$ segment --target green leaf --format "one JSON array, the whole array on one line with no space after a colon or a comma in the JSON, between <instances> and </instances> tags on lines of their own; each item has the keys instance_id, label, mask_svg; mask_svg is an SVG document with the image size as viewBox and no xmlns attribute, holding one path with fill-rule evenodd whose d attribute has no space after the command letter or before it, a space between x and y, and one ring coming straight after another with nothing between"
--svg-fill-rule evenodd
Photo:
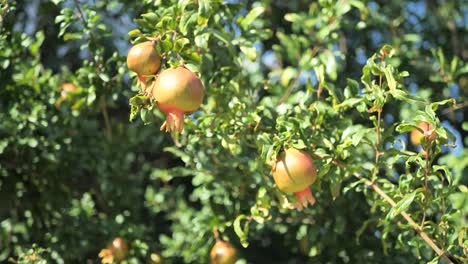
<instances>
[{"instance_id":1,"label":"green leaf","mask_svg":"<svg viewBox=\"0 0 468 264\"><path fill-rule=\"evenodd\" d=\"M252 61L255 61L257 56L256 49L255 47L251 46L240 46L240 50Z\"/></svg>"},{"instance_id":2,"label":"green leaf","mask_svg":"<svg viewBox=\"0 0 468 264\"><path fill-rule=\"evenodd\" d=\"M281 75L280 83L283 87L287 87L292 79L296 78L298 74L296 69L292 67L286 67L288 68L284 69Z\"/></svg>"},{"instance_id":3,"label":"green leaf","mask_svg":"<svg viewBox=\"0 0 468 264\"><path fill-rule=\"evenodd\" d=\"M468 193L465 193L461 192L459 193L455 193L450 195L449 198L451 202L452 207L455 209L464 209L468 214Z\"/></svg>"},{"instance_id":4,"label":"green leaf","mask_svg":"<svg viewBox=\"0 0 468 264\"><path fill-rule=\"evenodd\" d=\"M450 169L446 166L437 165L433 165L432 167L433 171L443 171L444 173L444 175L448 182L449 186L452 185L453 179L452 173Z\"/></svg>"},{"instance_id":5,"label":"green leaf","mask_svg":"<svg viewBox=\"0 0 468 264\"><path fill-rule=\"evenodd\" d=\"M184 47L190 43L190 40L186 38L179 38L181 39L177 39L174 45L174 49L176 52L180 52Z\"/></svg>"},{"instance_id":6,"label":"green leaf","mask_svg":"<svg viewBox=\"0 0 468 264\"><path fill-rule=\"evenodd\" d=\"M191 159L191 158L188 154L176 147L165 147L163 150L166 152L172 153L174 156L178 157L187 164Z\"/></svg>"},{"instance_id":7,"label":"green leaf","mask_svg":"<svg viewBox=\"0 0 468 264\"><path fill-rule=\"evenodd\" d=\"M219 31L214 29L211 29L207 31L211 33L214 35L214 36L226 44L231 44L230 36L227 33Z\"/></svg>"},{"instance_id":8,"label":"green leaf","mask_svg":"<svg viewBox=\"0 0 468 264\"><path fill-rule=\"evenodd\" d=\"M161 42L161 43L163 51L166 52L171 51L171 50L173 46L173 42L167 39L166 39Z\"/></svg>"},{"instance_id":9,"label":"green leaf","mask_svg":"<svg viewBox=\"0 0 468 264\"><path fill-rule=\"evenodd\" d=\"M386 44L380 49L380 53L382 56L389 57L389 58L393 56L395 52L395 51L391 45Z\"/></svg>"},{"instance_id":10,"label":"green leaf","mask_svg":"<svg viewBox=\"0 0 468 264\"><path fill-rule=\"evenodd\" d=\"M102 72L100 73L99 74L100 79L104 82L109 82L110 80L109 76L105 73Z\"/></svg>"},{"instance_id":11,"label":"green leaf","mask_svg":"<svg viewBox=\"0 0 468 264\"><path fill-rule=\"evenodd\" d=\"M239 237L241 245L245 248L249 245L249 242L247 241L249 228L249 221L246 221L243 227L241 227L241 221L247 218L246 215L242 214L235 219L235 220L233 224L235 233Z\"/></svg>"},{"instance_id":12,"label":"green leaf","mask_svg":"<svg viewBox=\"0 0 468 264\"><path fill-rule=\"evenodd\" d=\"M210 1L208 0L199 0L198 3L199 6L198 11L198 17L197 21L199 25L205 25L208 23L210 11L211 11Z\"/></svg>"},{"instance_id":13,"label":"green leaf","mask_svg":"<svg viewBox=\"0 0 468 264\"><path fill-rule=\"evenodd\" d=\"M252 23L253 23L255 19L263 13L264 13L265 9L265 8L261 6L253 8L248 14L247 14L245 18L241 19L240 24L241 27L245 30L247 30Z\"/></svg>"},{"instance_id":14,"label":"green leaf","mask_svg":"<svg viewBox=\"0 0 468 264\"><path fill-rule=\"evenodd\" d=\"M147 98L146 96L142 95L136 95L129 99L130 105L135 106L141 106L146 104Z\"/></svg>"},{"instance_id":15,"label":"green leaf","mask_svg":"<svg viewBox=\"0 0 468 264\"><path fill-rule=\"evenodd\" d=\"M85 97L81 98L76 102L72 105L72 109L74 110L78 110L87 100L87 99L88 98Z\"/></svg>"},{"instance_id":16,"label":"green leaf","mask_svg":"<svg viewBox=\"0 0 468 264\"><path fill-rule=\"evenodd\" d=\"M344 101L339 104L333 106L334 109L344 108L351 107L359 103L364 99L362 98L351 98Z\"/></svg>"},{"instance_id":17,"label":"green leaf","mask_svg":"<svg viewBox=\"0 0 468 264\"><path fill-rule=\"evenodd\" d=\"M143 18L149 22L156 23L159 21L159 16L157 14L150 12L152 13L146 13L141 15Z\"/></svg>"},{"instance_id":18,"label":"green leaf","mask_svg":"<svg viewBox=\"0 0 468 264\"><path fill-rule=\"evenodd\" d=\"M64 41L74 40L81 39L82 39L82 34L80 33L65 33L63 36Z\"/></svg>"},{"instance_id":19,"label":"green leaf","mask_svg":"<svg viewBox=\"0 0 468 264\"><path fill-rule=\"evenodd\" d=\"M391 211L388 213L387 218L393 218L398 215L402 212L408 209L409 207L416 197L416 196L419 192L419 190L418 190L406 195L397 203L395 207L393 207Z\"/></svg>"},{"instance_id":20,"label":"green leaf","mask_svg":"<svg viewBox=\"0 0 468 264\"><path fill-rule=\"evenodd\" d=\"M140 30L138 29L133 29L135 30L131 30L128 34L129 36L133 38L138 37L140 37L142 34Z\"/></svg>"},{"instance_id":21,"label":"green leaf","mask_svg":"<svg viewBox=\"0 0 468 264\"><path fill-rule=\"evenodd\" d=\"M396 131L402 133L410 132L418 128L416 125L408 124L400 124L396 127Z\"/></svg>"},{"instance_id":22,"label":"green leaf","mask_svg":"<svg viewBox=\"0 0 468 264\"><path fill-rule=\"evenodd\" d=\"M188 63L183 65L185 66L184 67L195 73L199 73L200 71L198 66L194 64Z\"/></svg>"},{"instance_id":23,"label":"green leaf","mask_svg":"<svg viewBox=\"0 0 468 264\"><path fill-rule=\"evenodd\" d=\"M393 71L393 66L390 65L386 67L382 70L384 71L388 86L389 86L390 90L395 90L397 86L397 83L395 79L394 80Z\"/></svg>"}]
</instances>

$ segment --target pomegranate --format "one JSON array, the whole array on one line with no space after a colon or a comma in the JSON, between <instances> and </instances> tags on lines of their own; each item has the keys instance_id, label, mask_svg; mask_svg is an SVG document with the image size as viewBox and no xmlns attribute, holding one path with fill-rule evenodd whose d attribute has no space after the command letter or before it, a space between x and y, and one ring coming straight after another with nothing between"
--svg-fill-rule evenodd
<instances>
[{"instance_id":1,"label":"pomegranate","mask_svg":"<svg viewBox=\"0 0 468 264\"><path fill-rule=\"evenodd\" d=\"M236 250L230 243L218 239L215 244L211 250L210 255L210 263L213 264L233 264L238 260Z\"/></svg>"},{"instance_id":2,"label":"pomegranate","mask_svg":"<svg viewBox=\"0 0 468 264\"><path fill-rule=\"evenodd\" d=\"M78 87L72 83L64 83L56 90L60 91L60 98L57 99L55 103L56 108L59 108L63 101L64 102L68 97L68 93L77 91Z\"/></svg>"},{"instance_id":3,"label":"pomegranate","mask_svg":"<svg viewBox=\"0 0 468 264\"><path fill-rule=\"evenodd\" d=\"M410 138L411 142L415 145L420 145L421 143L422 138L425 137L427 142L431 141L435 139L437 135L434 130L434 127L430 124L426 122L422 122L418 124L419 128L424 131L424 134L419 131L418 129L413 129L415 130L411 131Z\"/></svg>"},{"instance_id":4,"label":"pomegranate","mask_svg":"<svg viewBox=\"0 0 468 264\"><path fill-rule=\"evenodd\" d=\"M77 90L77 86L71 83L66 83L62 84L62 85L60 89L61 91L61 97L64 101L67 97L67 95L69 92L73 92Z\"/></svg>"},{"instance_id":5,"label":"pomegranate","mask_svg":"<svg viewBox=\"0 0 468 264\"><path fill-rule=\"evenodd\" d=\"M138 74L138 78L140 83L145 84L148 76L156 74L159 69L161 65L161 57L156 51L154 47L154 43L151 41L147 41L135 45L129 50L127 58L127 64L129 69L134 72Z\"/></svg>"},{"instance_id":6,"label":"pomegranate","mask_svg":"<svg viewBox=\"0 0 468 264\"><path fill-rule=\"evenodd\" d=\"M202 82L193 72L183 67L177 67L164 70L157 77L153 84L152 91L153 98L155 99L160 110L166 113L166 119L160 129L169 132L173 131L180 132L184 129L184 113L192 112L198 109L202 102L204 95Z\"/></svg>"},{"instance_id":7,"label":"pomegranate","mask_svg":"<svg viewBox=\"0 0 468 264\"><path fill-rule=\"evenodd\" d=\"M102 263L120 263L127 256L128 252L128 246L126 242L121 238L120 237L116 237L112 242L108 244L106 249L102 249L99 254L99 257L103 258L102 259Z\"/></svg>"},{"instance_id":8,"label":"pomegranate","mask_svg":"<svg viewBox=\"0 0 468 264\"><path fill-rule=\"evenodd\" d=\"M307 206L309 202L312 206L315 202L315 199L312 194L309 187L317 178L317 172L316 167L310 156L306 152L292 148L289 148L278 156L277 160L272 169L272 174L277 187L282 191L290 193L293 192L296 196L296 202L295 204L296 208L301 209Z\"/></svg>"}]
</instances>

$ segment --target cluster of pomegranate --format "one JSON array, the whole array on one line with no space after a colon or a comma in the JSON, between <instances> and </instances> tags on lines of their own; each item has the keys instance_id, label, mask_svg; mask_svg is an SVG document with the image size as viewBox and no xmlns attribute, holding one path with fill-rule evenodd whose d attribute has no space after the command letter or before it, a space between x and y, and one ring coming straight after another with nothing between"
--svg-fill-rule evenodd
<instances>
[{"instance_id":1,"label":"cluster of pomegranate","mask_svg":"<svg viewBox=\"0 0 468 264\"><path fill-rule=\"evenodd\" d=\"M128 53L127 62L129 69L138 75L138 84L142 89L143 93L155 100L160 110L166 113L166 119L160 130L180 132L184 129L184 114L197 110L203 101L204 89L202 82L194 73L184 67L170 68L160 72L161 62L161 57L154 48L154 42L148 41L133 46ZM272 163L272 173L275 184L282 191L288 193L295 193L296 198L295 207L301 209L314 204L315 200L309 187L317 180L317 169L311 157L306 151L290 148L278 154L276 161ZM216 242L210 253L210 260L212 264L234 264L238 259L235 248L230 243L223 241L216 237ZM419 127L424 134L417 130L412 131L410 137L413 144L421 144L421 138L425 138L426 142L432 141L436 136L433 127L427 123L420 123Z\"/></svg>"},{"instance_id":2,"label":"cluster of pomegranate","mask_svg":"<svg viewBox=\"0 0 468 264\"><path fill-rule=\"evenodd\" d=\"M184 128L184 114L192 112L198 109L203 100L204 94L204 88L202 82L194 73L182 66L175 68L170 68L160 71L161 65L161 56L157 53L152 40L134 45L130 50L127 57L127 64L130 70L138 74L138 85L141 86L143 93L149 97L152 97L156 102L160 110L166 113L166 119L160 129L168 132L181 132Z\"/></svg>"}]
</instances>

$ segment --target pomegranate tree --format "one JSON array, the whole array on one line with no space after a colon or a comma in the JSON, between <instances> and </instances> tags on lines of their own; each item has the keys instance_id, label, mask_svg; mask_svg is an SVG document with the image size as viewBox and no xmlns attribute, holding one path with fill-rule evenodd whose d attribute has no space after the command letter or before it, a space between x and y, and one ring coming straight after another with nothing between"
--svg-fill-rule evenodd
<instances>
[{"instance_id":1,"label":"pomegranate tree","mask_svg":"<svg viewBox=\"0 0 468 264\"><path fill-rule=\"evenodd\" d=\"M217 239L217 240L210 253L210 263L213 264L233 264L238 260L236 250L230 243Z\"/></svg>"},{"instance_id":2,"label":"pomegranate tree","mask_svg":"<svg viewBox=\"0 0 468 264\"><path fill-rule=\"evenodd\" d=\"M435 139L437 135L434 130L434 127L430 124L426 122L422 122L418 124L418 127L425 133L421 133L421 131L417 129L412 130L410 135L410 139L413 144L416 145L420 145L421 143L422 138L425 137L427 142L431 141Z\"/></svg>"},{"instance_id":3,"label":"pomegranate tree","mask_svg":"<svg viewBox=\"0 0 468 264\"><path fill-rule=\"evenodd\" d=\"M188 112L192 112L198 109L202 102L204 95L202 82L193 72L183 67L178 67L176 68L170 68L165 70L160 73L153 84L152 90L152 94L160 110L166 113L166 119L160 129L169 132L173 131L180 132L184 129L184 114Z\"/></svg>"},{"instance_id":4,"label":"pomegranate tree","mask_svg":"<svg viewBox=\"0 0 468 264\"><path fill-rule=\"evenodd\" d=\"M161 65L161 58L159 54L155 50L153 41L147 41L134 45L129 51L127 57L127 64L129 69L137 74L139 83L145 89L146 82L148 77L156 74L159 69Z\"/></svg>"},{"instance_id":5,"label":"pomegranate tree","mask_svg":"<svg viewBox=\"0 0 468 264\"><path fill-rule=\"evenodd\" d=\"M310 202L311 206L315 203L315 199L312 194L309 187L313 183L314 183L317 177L317 169L312 159L306 152L292 148L289 148L278 156L276 163L273 164L272 173L275 182L277 186L281 191L289 193L295 193L296 197L296 201L295 206L299 209L306 207Z\"/></svg>"}]
</instances>

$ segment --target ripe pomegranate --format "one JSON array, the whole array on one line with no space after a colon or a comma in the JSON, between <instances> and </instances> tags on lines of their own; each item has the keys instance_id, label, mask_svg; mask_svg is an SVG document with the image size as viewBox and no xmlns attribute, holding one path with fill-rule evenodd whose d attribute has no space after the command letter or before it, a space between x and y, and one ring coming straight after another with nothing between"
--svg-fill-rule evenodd
<instances>
[{"instance_id":1,"label":"ripe pomegranate","mask_svg":"<svg viewBox=\"0 0 468 264\"><path fill-rule=\"evenodd\" d=\"M67 97L67 95L69 92L73 92L77 90L78 89L77 86L71 83L65 83L60 86L61 93L61 97L64 101Z\"/></svg>"},{"instance_id":2,"label":"ripe pomegranate","mask_svg":"<svg viewBox=\"0 0 468 264\"><path fill-rule=\"evenodd\" d=\"M121 238L120 237L116 237L112 242L108 244L106 248L101 250L98 256L102 258L101 262L104 264L111 263L120 263L127 256L128 252L128 246L126 242Z\"/></svg>"},{"instance_id":3,"label":"ripe pomegranate","mask_svg":"<svg viewBox=\"0 0 468 264\"><path fill-rule=\"evenodd\" d=\"M315 199L312 194L309 187L317 178L317 172L316 167L310 156L306 152L292 148L290 148L283 152L279 155L275 164L273 164L272 173L275 183L280 190L286 192L294 192L296 196L296 208L301 209L307 206L309 202L312 206L315 202Z\"/></svg>"},{"instance_id":4,"label":"ripe pomegranate","mask_svg":"<svg viewBox=\"0 0 468 264\"><path fill-rule=\"evenodd\" d=\"M215 244L211 250L210 255L210 263L213 264L234 264L238 259L236 249L229 243L218 239Z\"/></svg>"},{"instance_id":5,"label":"ripe pomegranate","mask_svg":"<svg viewBox=\"0 0 468 264\"><path fill-rule=\"evenodd\" d=\"M424 134L422 133L417 129L412 130L410 135L410 139L413 144L416 145L420 145L421 143L422 138L425 137L427 142L431 141L435 139L437 135L434 130L434 127L430 124L426 122L422 122L418 124L419 128L424 131Z\"/></svg>"},{"instance_id":6,"label":"ripe pomegranate","mask_svg":"<svg viewBox=\"0 0 468 264\"><path fill-rule=\"evenodd\" d=\"M177 67L164 70L159 74L154 83L152 89L152 94L157 103L160 110L166 113L166 119L160 129L169 132L173 131L180 132L184 129L184 113L188 112L192 112L198 109L202 102L204 95L202 82L193 72L183 67Z\"/></svg>"},{"instance_id":7,"label":"ripe pomegranate","mask_svg":"<svg viewBox=\"0 0 468 264\"><path fill-rule=\"evenodd\" d=\"M128 252L128 246L127 244L122 238L118 237L116 237L108 247L112 251L115 261L119 262L120 261L124 259L127 256Z\"/></svg>"},{"instance_id":8,"label":"ripe pomegranate","mask_svg":"<svg viewBox=\"0 0 468 264\"><path fill-rule=\"evenodd\" d=\"M77 86L72 83L64 83L56 90L60 91L60 98L57 99L55 103L55 107L58 108L59 108L62 103L68 98L68 93L73 92L75 92L78 88Z\"/></svg>"},{"instance_id":9,"label":"ripe pomegranate","mask_svg":"<svg viewBox=\"0 0 468 264\"><path fill-rule=\"evenodd\" d=\"M154 44L151 40L134 45L129 51L127 57L127 64L129 69L134 72L138 74L138 78L141 83L145 84L147 76L156 74L159 69L161 65L161 58L154 48Z\"/></svg>"}]
</instances>

